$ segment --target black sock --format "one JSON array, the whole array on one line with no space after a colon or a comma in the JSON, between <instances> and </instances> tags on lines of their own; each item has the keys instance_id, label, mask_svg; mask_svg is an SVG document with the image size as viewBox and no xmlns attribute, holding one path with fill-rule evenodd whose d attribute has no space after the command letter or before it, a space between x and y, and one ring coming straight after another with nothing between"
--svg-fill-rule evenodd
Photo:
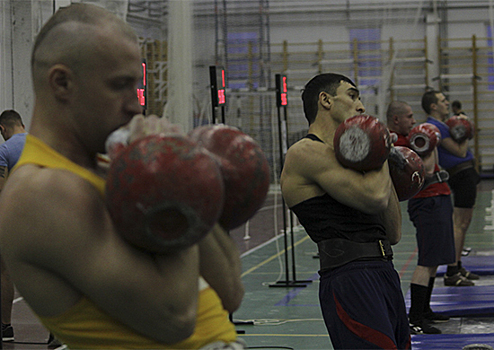
<instances>
[{"instance_id":1,"label":"black sock","mask_svg":"<svg viewBox=\"0 0 494 350\"><path fill-rule=\"evenodd\" d=\"M423 316L424 308L426 302L428 290L428 287L416 284L410 283L411 297L411 304L409 312L409 318L410 322L414 324L419 323L423 320Z\"/></svg>"},{"instance_id":2,"label":"black sock","mask_svg":"<svg viewBox=\"0 0 494 350\"><path fill-rule=\"evenodd\" d=\"M430 277L429 282L427 287L427 291L426 298L424 306L424 313L428 313L433 312L430 306L431 297L434 286L435 280L435 275L434 277Z\"/></svg>"},{"instance_id":3,"label":"black sock","mask_svg":"<svg viewBox=\"0 0 494 350\"><path fill-rule=\"evenodd\" d=\"M452 276L458 273L459 272L459 268L458 265L453 265L455 266L448 265L446 275L448 276Z\"/></svg>"}]
</instances>

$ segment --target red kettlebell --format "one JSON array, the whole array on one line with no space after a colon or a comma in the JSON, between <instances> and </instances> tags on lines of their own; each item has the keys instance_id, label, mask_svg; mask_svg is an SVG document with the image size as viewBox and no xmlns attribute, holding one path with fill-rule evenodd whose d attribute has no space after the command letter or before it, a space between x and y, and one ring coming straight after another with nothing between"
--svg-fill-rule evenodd
<instances>
[{"instance_id":1,"label":"red kettlebell","mask_svg":"<svg viewBox=\"0 0 494 350\"><path fill-rule=\"evenodd\" d=\"M375 117L367 115L357 115L346 120L338 126L335 132L334 139L334 149L337 160L345 167L360 171L367 171L379 169L387 159L392 145L391 135L387 127Z\"/></svg>"},{"instance_id":2,"label":"red kettlebell","mask_svg":"<svg viewBox=\"0 0 494 350\"><path fill-rule=\"evenodd\" d=\"M399 201L408 200L417 194L423 187L425 180L425 168L419 155L410 148L402 146L395 146L390 155L388 162L390 171L390 175L398 197Z\"/></svg>"},{"instance_id":3,"label":"red kettlebell","mask_svg":"<svg viewBox=\"0 0 494 350\"><path fill-rule=\"evenodd\" d=\"M461 143L468 139L473 139L473 128L471 123L466 117L452 116L446 122L449 128L450 135L453 140L459 143Z\"/></svg>"},{"instance_id":4,"label":"red kettlebell","mask_svg":"<svg viewBox=\"0 0 494 350\"><path fill-rule=\"evenodd\" d=\"M261 148L253 138L236 128L222 124L197 127L189 133L190 138L197 142L213 154L218 163L224 181L225 195L224 207L218 221L224 229L231 230L241 225L251 218L264 203L270 185L270 169L266 158Z\"/></svg>"},{"instance_id":5,"label":"red kettlebell","mask_svg":"<svg viewBox=\"0 0 494 350\"><path fill-rule=\"evenodd\" d=\"M428 123L423 123L416 126L409 132L408 138L409 144L411 149L415 151L419 156L424 157L428 156L435 148L439 143L441 139L440 132L438 128L434 124Z\"/></svg>"},{"instance_id":6,"label":"red kettlebell","mask_svg":"<svg viewBox=\"0 0 494 350\"><path fill-rule=\"evenodd\" d=\"M128 241L136 246L151 252L170 253L193 245L211 230L222 211L224 199L224 186L219 168L209 152L184 136L178 135L151 135L135 141L118 153L110 166L106 186L106 200L109 211L118 232Z\"/></svg>"}]
</instances>

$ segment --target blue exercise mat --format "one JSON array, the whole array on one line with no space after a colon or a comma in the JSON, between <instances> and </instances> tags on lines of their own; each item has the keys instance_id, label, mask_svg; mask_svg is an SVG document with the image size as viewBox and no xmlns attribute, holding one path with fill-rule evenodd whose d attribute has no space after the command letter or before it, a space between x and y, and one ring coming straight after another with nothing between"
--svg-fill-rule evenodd
<instances>
[{"instance_id":1,"label":"blue exercise mat","mask_svg":"<svg viewBox=\"0 0 494 350\"><path fill-rule=\"evenodd\" d=\"M458 287L448 287L434 288L431 298L431 307L435 312L446 315L455 317L468 316L494 316L494 285L486 286ZM407 313L410 306L410 291L407 291L405 298Z\"/></svg>"},{"instance_id":2,"label":"blue exercise mat","mask_svg":"<svg viewBox=\"0 0 494 350\"><path fill-rule=\"evenodd\" d=\"M484 255L469 255L461 259L463 265L467 270L479 275L490 275L494 274L494 256ZM442 276L446 273L447 267L446 265L442 265L438 267L436 276Z\"/></svg>"},{"instance_id":3,"label":"blue exercise mat","mask_svg":"<svg viewBox=\"0 0 494 350\"><path fill-rule=\"evenodd\" d=\"M465 346L472 344L484 344L493 346L494 342L494 334L440 334L412 335L412 350L460 350Z\"/></svg>"}]
</instances>

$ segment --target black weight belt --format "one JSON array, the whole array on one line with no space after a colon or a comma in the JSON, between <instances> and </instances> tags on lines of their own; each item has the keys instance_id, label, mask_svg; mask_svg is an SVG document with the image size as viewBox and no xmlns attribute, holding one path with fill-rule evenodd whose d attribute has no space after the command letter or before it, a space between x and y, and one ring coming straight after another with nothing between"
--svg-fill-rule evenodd
<instances>
[{"instance_id":1,"label":"black weight belt","mask_svg":"<svg viewBox=\"0 0 494 350\"><path fill-rule=\"evenodd\" d=\"M446 170L449 174L449 178L453 177L453 176L462 171L469 168L473 168L475 166L475 162L473 160L469 160L469 161L464 162L450 168L446 169Z\"/></svg>"},{"instance_id":2,"label":"black weight belt","mask_svg":"<svg viewBox=\"0 0 494 350\"><path fill-rule=\"evenodd\" d=\"M393 253L390 242L387 240L380 240L375 242L361 243L339 238L335 238L321 241L317 243L319 252L320 265L321 271L330 270L356 260L373 260L377 259L388 260L392 260Z\"/></svg>"}]
</instances>

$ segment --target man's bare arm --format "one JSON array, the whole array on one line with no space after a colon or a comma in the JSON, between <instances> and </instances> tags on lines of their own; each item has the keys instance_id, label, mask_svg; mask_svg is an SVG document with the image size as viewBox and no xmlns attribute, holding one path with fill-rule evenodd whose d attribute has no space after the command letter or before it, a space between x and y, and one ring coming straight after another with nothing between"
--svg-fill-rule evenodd
<instances>
[{"instance_id":1,"label":"man's bare arm","mask_svg":"<svg viewBox=\"0 0 494 350\"><path fill-rule=\"evenodd\" d=\"M402 233L401 229L402 221L402 217L401 210L398 197L395 190L392 185L392 189L387 208L380 214L383 220L384 225L386 230L387 237L391 244L397 244L401 239Z\"/></svg>"},{"instance_id":2,"label":"man's bare arm","mask_svg":"<svg viewBox=\"0 0 494 350\"><path fill-rule=\"evenodd\" d=\"M335 199L344 204L366 213L373 214L379 213L387 207L392 183L387 162L381 168L377 170L364 173L345 168L337 161L333 150L323 143L307 142L289 150L285 163L287 183L298 176L297 182L305 181L319 187L321 191L328 193Z\"/></svg>"},{"instance_id":3,"label":"man's bare arm","mask_svg":"<svg viewBox=\"0 0 494 350\"><path fill-rule=\"evenodd\" d=\"M1 242L12 247L6 255L16 286L39 316L53 316L70 308L83 294L111 316L142 334L164 343L173 343L186 339L194 331L197 307L199 270L199 251L197 245L170 255L151 254L138 250L123 240L116 232L103 200L94 187L76 175L52 169L44 169L41 175L37 172L29 176L30 181L26 189L25 180L10 186L1 198L0 208L2 219L0 225L2 233ZM16 206L8 204L14 197ZM36 283L42 275L44 283ZM13 175L18 175L22 168Z\"/></svg>"},{"instance_id":4,"label":"man's bare arm","mask_svg":"<svg viewBox=\"0 0 494 350\"><path fill-rule=\"evenodd\" d=\"M466 156L468 149L468 140L466 140L461 143L456 142L451 138L449 137L442 140L441 141L441 146L451 153L452 154L458 157L462 158L466 157Z\"/></svg>"},{"instance_id":5,"label":"man's bare arm","mask_svg":"<svg viewBox=\"0 0 494 350\"><path fill-rule=\"evenodd\" d=\"M231 313L239 308L244 294L244 290L241 278L241 263L239 253L234 241L231 238L219 225L216 225L210 233L199 242L200 260L200 274L217 293L222 301L224 308Z\"/></svg>"}]
</instances>

